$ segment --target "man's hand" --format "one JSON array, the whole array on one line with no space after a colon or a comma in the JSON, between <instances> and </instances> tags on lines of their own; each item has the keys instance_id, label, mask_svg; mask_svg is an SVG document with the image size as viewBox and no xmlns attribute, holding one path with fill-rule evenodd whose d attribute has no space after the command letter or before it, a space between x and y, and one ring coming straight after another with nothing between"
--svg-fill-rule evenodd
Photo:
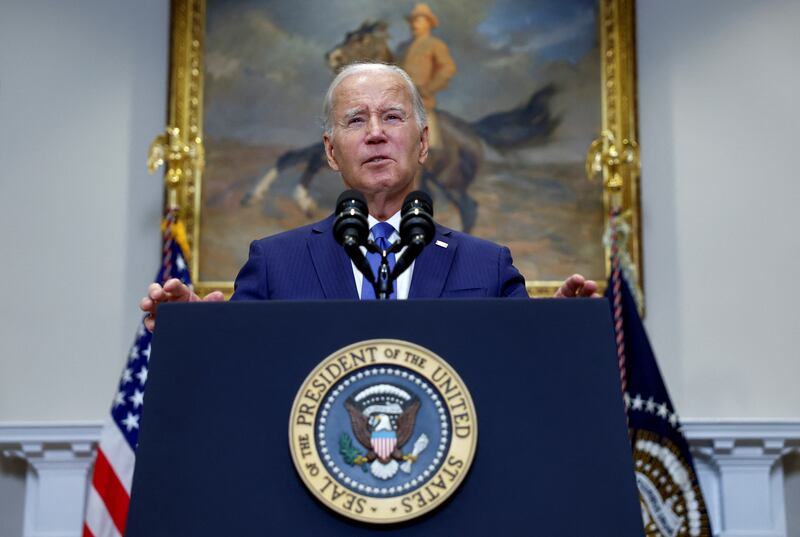
<instances>
[{"instance_id":1,"label":"man's hand","mask_svg":"<svg viewBox=\"0 0 800 537\"><path fill-rule=\"evenodd\" d=\"M142 299L140 303L140 309L149 315L144 320L145 327L151 332L155 329L157 305L166 302L187 302L204 301L213 302L225 300L222 291L213 291L201 299L198 295L194 293L191 289L178 279L170 279L162 286L156 283L150 285L147 296Z\"/></svg>"},{"instance_id":2,"label":"man's hand","mask_svg":"<svg viewBox=\"0 0 800 537\"><path fill-rule=\"evenodd\" d=\"M595 281L585 279L581 274L575 274L567 278L554 294L554 298L575 297L588 297L599 298L600 296L597 292L598 286Z\"/></svg>"}]
</instances>

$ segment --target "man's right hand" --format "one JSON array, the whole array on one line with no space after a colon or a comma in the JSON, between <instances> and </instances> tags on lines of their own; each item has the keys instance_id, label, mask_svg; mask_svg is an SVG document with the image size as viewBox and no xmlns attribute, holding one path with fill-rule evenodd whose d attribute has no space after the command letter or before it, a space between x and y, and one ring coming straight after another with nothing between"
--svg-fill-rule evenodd
<instances>
[{"instance_id":1,"label":"man's right hand","mask_svg":"<svg viewBox=\"0 0 800 537\"><path fill-rule=\"evenodd\" d=\"M151 284L148 290L147 296L142 299L140 303L140 309L149 315L144 320L145 327L152 332L155 328L157 308L159 304L166 302L189 302L202 301L215 302L224 300L224 294L220 291L213 291L201 299L198 295L194 293L191 289L178 279L173 278L165 282L163 286L156 283Z\"/></svg>"}]
</instances>

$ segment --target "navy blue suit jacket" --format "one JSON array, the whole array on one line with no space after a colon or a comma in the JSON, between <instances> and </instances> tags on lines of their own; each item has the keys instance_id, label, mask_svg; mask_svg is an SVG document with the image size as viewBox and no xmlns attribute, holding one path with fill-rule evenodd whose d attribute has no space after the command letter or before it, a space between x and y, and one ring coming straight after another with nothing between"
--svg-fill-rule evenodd
<instances>
[{"instance_id":1,"label":"navy blue suit jacket","mask_svg":"<svg viewBox=\"0 0 800 537\"><path fill-rule=\"evenodd\" d=\"M343 248L335 241L332 231L334 215L325 220L251 242L249 257L237 276L232 300L288 299L293 300L320 299L358 299L351 263ZM524 278L513 265L509 249L487 241L442 227L437 225L435 240L416 258L408 298L469 297L527 297ZM436 245L437 240L447 244L446 248Z\"/></svg>"}]
</instances>

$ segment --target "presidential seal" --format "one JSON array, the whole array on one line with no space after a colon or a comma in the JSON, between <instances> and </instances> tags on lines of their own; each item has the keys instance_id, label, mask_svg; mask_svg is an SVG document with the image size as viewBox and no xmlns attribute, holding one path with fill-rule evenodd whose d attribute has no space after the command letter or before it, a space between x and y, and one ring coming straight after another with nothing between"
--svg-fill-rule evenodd
<instances>
[{"instance_id":1,"label":"presidential seal","mask_svg":"<svg viewBox=\"0 0 800 537\"><path fill-rule=\"evenodd\" d=\"M677 447L668 439L647 431L640 430L635 433L633 444L634 448L635 476L640 495L640 503L646 537L709 537L711 533L704 501L691 465L687 464Z\"/></svg>"},{"instance_id":2,"label":"presidential seal","mask_svg":"<svg viewBox=\"0 0 800 537\"><path fill-rule=\"evenodd\" d=\"M364 522L391 523L409 520L430 511L443 503L461 484L472 462L477 440L476 413L468 390L456 372L440 357L428 350L408 342L396 340L370 340L351 345L328 356L307 377L297 393L290 416L289 441L293 462L304 483L322 503L344 516Z\"/></svg>"}]
</instances>

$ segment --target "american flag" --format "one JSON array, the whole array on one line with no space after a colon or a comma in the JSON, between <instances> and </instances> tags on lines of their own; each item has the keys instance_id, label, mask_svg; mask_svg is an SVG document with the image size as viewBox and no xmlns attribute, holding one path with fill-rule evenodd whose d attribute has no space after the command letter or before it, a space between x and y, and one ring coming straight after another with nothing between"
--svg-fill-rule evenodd
<instances>
[{"instance_id":1,"label":"american flag","mask_svg":"<svg viewBox=\"0 0 800 537\"><path fill-rule=\"evenodd\" d=\"M125 531L140 423L144 402L152 334L144 327L144 317L140 323L116 392L109 415L103 428L96 457L93 476L87 502L86 514L83 529L83 537L121 537ZM177 278L190 286L190 277L184 253L186 247L185 232L180 222L176 222L175 211L169 211L164 222L163 252L162 263L155 281L161 283L171 278Z\"/></svg>"}]
</instances>

